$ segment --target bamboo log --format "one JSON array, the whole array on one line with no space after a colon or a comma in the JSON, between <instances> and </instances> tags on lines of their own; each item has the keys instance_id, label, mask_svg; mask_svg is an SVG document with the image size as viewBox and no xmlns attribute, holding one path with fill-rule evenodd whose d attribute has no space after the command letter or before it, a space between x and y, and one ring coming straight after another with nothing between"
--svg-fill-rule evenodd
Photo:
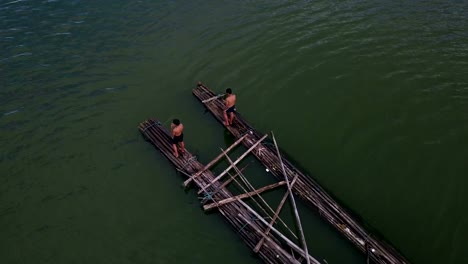
<instances>
[{"instance_id":1,"label":"bamboo log","mask_svg":"<svg viewBox=\"0 0 468 264\"><path fill-rule=\"evenodd\" d=\"M202 187L198 194L200 194L205 191L210 186L215 182L216 182L222 177L231 169L238 163L247 155L264 140L268 135L267 134L265 135L253 145L243 154L232 164L227 168L218 176L210 183Z\"/></svg>"},{"instance_id":2,"label":"bamboo log","mask_svg":"<svg viewBox=\"0 0 468 264\"><path fill-rule=\"evenodd\" d=\"M297 225L301 238L304 250L306 255L308 255L308 250L302 226L300 219L300 218L296 205L294 197L291 190L292 186L289 182L288 176L286 173L279 149L275 138L273 133L272 131L272 136L275 146L277 152L278 158L280 161L283 173L288 187L288 191L290 195L290 200L293 206L294 211ZM307 264L310 264L310 260L306 257Z\"/></svg>"},{"instance_id":3,"label":"bamboo log","mask_svg":"<svg viewBox=\"0 0 468 264\"><path fill-rule=\"evenodd\" d=\"M253 195L257 194L257 195L261 193L278 187L286 184L285 180L280 182L276 183L262 187L256 190L246 193L242 194L222 200L218 201L215 202L217 203L213 203L206 205L203 206L204 210L209 210L215 207L218 207L235 201L238 199L242 199L250 197Z\"/></svg>"},{"instance_id":4,"label":"bamboo log","mask_svg":"<svg viewBox=\"0 0 468 264\"><path fill-rule=\"evenodd\" d=\"M268 241L271 241L271 238L270 238L259 229L255 227L251 221L250 221L245 217L241 214L238 214L238 216L242 219L253 228L254 228L254 230L262 236L262 239L264 239ZM291 262L296 264L300 264L300 262L295 259L292 255L285 251L281 248L277 246L276 245L276 249L288 258Z\"/></svg>"},{"instance_id":5,"label":"bamboo log","mask_svg":"<svg viewBox=\"0 0 468 264\"><path fill-rule=\"evenodd\" d=\"M199 171L195 174L185 181L184 180L183 186L186 187L192 180L200 175L205 171L207 170L217 162L223 157L223 155L222 153L219 155L205 166L202 170ZM241 142L247 135L247 134L235 141L226 151L227 152L229 152L231 150Z\"/></svg>"},{"instance_id":6,"label":"bamboo log","mask_svg":"<svg viewBox=\"0 0 468 264\"><path fill-rule=\"evenodd\" d=\"M315 191L314 187L310 187L310 190L306 190L307 186L310 186L305 182L303 180L304 178L298 180L298 182L295 187L295 192L299 193L301 197L311 202L321 211L322 209L325 214L329 216L334 215L335 219L338 216L333 213L327 210L328 209L321 204L324 203L320 201L321 193ZM270 166L268 164L276 163L269 158L271 157L260 157L256 156L261 160L262 160L266 167ZM277 177L282 176L278 171L270 167L270 171ZM330 219L326 217L331 223L336 222L336 220ZM336 205L331 202L327 204L335 207ZM300 172L295 171L290 173L296 173L300 176ZM348 234L344 234L351 239ZM312 196L308 195L311 194Z\"/></svg>"},{"instance_id":7,"label":"bamboo log","mask_svg":"<svg viewBox=\"0 0 468 264\"><path fill-rule=\"evenodd\" d=\"M216 193L224 188L238 176L239 176L239 173L237 173L233 176L229 174L230 178L225 181L218 189L212 192L212 195L216 194ZM242 172L248 165L248 164L239 170Z\"/></svg>"},{"instance_id":8,"label":"bamboo log","mask_svg":"<svg viewBox=\"0 0 468 264\"><path fill-rule=\"evenodd\" d=\"M252 190L254 190L253 186L250 183L242 174L234 164L233 168L239 173L239 175L243 180L246 185ZM280 221L287 230L297 239L297 237L296 235L287 225L280 217L279 219ZM274 214L274 212L272 208L269 205L261 196L257 194L258 197L269 210ZM257 200L253 199L259 208L261 208L266 215L268 215L268 214L264 209L264 208L259 205L256 201ZM225 154L226 158L230 164L233 164L233 162L227 154ZM246 192L247 192L243 187L241 188Z\"/></svg>"},{"instance_id":9,"label":"bamboo log","mask_svg":"<svg viewBox=\"0 0 468 264\"><path fill-rule=\"evenodd\" d=\"M312 202L319 210L322 215L324 214L326 219L331 223L336 223L334 227L340 226L344 222L350 222L350 225L347 230L337 229L342 233L351 240L355 242L355 245L361 248L365 245L364 239L363 238L368 236L367 232L360 232L361 230L353 228L355 225L351 218L347 217L346 214L342 213L338 206L332 201L330 197L325 194L321 188L315 188L311 185L312 183L305 181L301 181L296 190L301 196L303 198ZM349 229L353 229L358 232L356 233ZM332 208L335 212L329 210L328 208ZM309 192L304 188L310 188ZM289 173L293 173L290 169ZM307 180L309 178L302 178ZM325 203L327 206L322 205ZM311 193L312 197L309 195Z\"/></svg>"},{"instance_id":10,"label":"bamboo log","mask_svg":"<svg viewBox=\"0 0 468 264\"><path fill-rule=\"evenodd\" d=\"M268 235L272 227L276 220L279 216L279 214L281 211L286 200L289 195L289 192L286 192L278 206L277 210L276 210L274 215L267 228L265 232L265 235ZM265 240L265 238L262 238L257 244L253 251L256 253L259 251ZM291 186L295 186L294 185L298 177L297 174L291 183Z\"/></svg>"},{"instance_id":11,"label":"bamboo log","mask_svg":"<svg viewBox=\"0 0 468 264\"><path fill-rule=\"evenodd\" d=\"M307 259L308 259L312 258L314 263L315 264L315 263L319 264L319 262L309 255L302 249L293 242L290 240L274 227L271 227L271 230L286 242L289 246L295 250ZM266 225L268 226L268 222L262 218L259 214L244 202L243 201L239 199L238 202L240 203L249 211L260 221Z\"/></svg>"},{"instance_id":12,"label":"bamboo log","mask_svg":"<svg viewBox=\"0 0 468 264\"><path fill-rule=\"evenodd\" d=\"M301 197L312 202L316 206L320 209L326 211L328 209L321 204L325 203L328 205L339 213L339 209L336 204L332 201L330 197L326 195L322 189L317 184L317 188L312 185L313 184L312 180L306 177L302 177L300 181L295 188L295 191L300 193ZM265 162L269 158L261 157L257 157L261 160ZM271 170L276 177L278 174L275 170ZM312 197L308 194L311 193ZM318 198L312 198L316 196ZM335 217L339 217L336 214ZM299 174L300 172L295 171ZM289 167L291 165L288 163ZM306 189L309 188L309 190ZM323 198L323 203L322 201Z\"/></svg>"},{"instance_id":13,"label":"bamboo log","mask_svg":"<svg viewBox=\"0 0 468 264\"><path fill-rule=\"evenodd\" d=\"M210 102L219 98L223 96L224 96L224 94L220 94L215 96L214 96L210 98L203 100L202 103L205 103Z\"/></svg>"}]
</instances>

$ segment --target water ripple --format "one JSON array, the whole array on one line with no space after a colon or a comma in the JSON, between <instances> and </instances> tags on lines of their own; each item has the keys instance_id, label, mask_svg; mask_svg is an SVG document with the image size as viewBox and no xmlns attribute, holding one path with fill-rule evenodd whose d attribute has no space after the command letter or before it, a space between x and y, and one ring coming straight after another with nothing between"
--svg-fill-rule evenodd
<instances>
[{"instance_id":1,"label":"water ripple","mask_svg":"<svg viewBox=\"0 0 468 264\"><path fill-rule=\"evenodd\" d=\"M189 94L189 82L201 79L218 91L231 84L239 95L239 107L254 123L269 129L273 126L284 131L284 138L294 138L287 147L296 146L298 156L307 162L317 160L314 166L333 190L341 188L343 196L349 195L350 206L364 212L404 252L413 255L416 262L426 263L427 255L439 260L448 255L454 262L464 257L460 245L456 254L442 247L433 255L418 251L418 242L408 242L407 227L387 221L388 212L405 215L408 222L422 228L411 232L420 241L432 241L426 230L434 230L434 238L449 244L462 244L467 229L449 216L457 210L445 206L451 202L449 195L429 203L438 209L419 216L413 209L401 196L404 190L412 194L404 197L407 201L427 200L439 186L439 179L451 181L444 194L463 184L462 180L455 182L463 173L468 117L468 82L466 78L468 59L466 5L463 1L428 2L310 1L223 1L219 2L141 1L116 2L84 1L20 1L0 3L1 86L0 91L1 167L9 177L0 177L2 187L35 198L34 206L69 201L88 191L69 187L70 182L80 182L78 186L85 186L112 173L117 184L135 166L143 164L138 157L121 162L122 156L141 143L134 139L134 125L143 116L178 111L189 114L193 110L190 97L180 97L177 110L171 107L176 94ZM0 216L22 218L24 211L5 201L1 204ZM35 223L26 230L43 235L49 232L60 232L53 223ZM347 186L357 178L363 191L358 194ZM466 199L457 188L455 201L461 204ZM445 233L435 229L444 223L452 228ZM37 195L46 186L58 186L62 191L47 190ZM298 132L307 135L302 141L294 140ZM44 215L55 215L55 210L44 211Z\"/></svg>"}]
</instances>

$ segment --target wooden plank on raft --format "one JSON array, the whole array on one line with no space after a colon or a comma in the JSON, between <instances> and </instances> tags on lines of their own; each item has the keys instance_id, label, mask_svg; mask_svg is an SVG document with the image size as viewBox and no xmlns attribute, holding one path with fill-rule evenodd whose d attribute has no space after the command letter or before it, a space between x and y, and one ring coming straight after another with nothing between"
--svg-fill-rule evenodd
<instances>
[{"instance_id":1,"label":"wooden plank on raft","mask_svg":"<svg viewBox=\"0 0 468 264\"><path fill-rule=\"evenodd\" d=\"M254 149L269 135L267 134L266 133L263 137L254 144L243 154L232 164L227 168L218 176L211 182L208 184L202 187L200 191L198 191L198 194L200 194L206 191L206 189L216 182L221 178L231 169L238 163ZM220 155L224 155L223 153Z\"/></svg>"},{"instance_id":2,"label":"wooden plank on raft","mask_svg":"<svg viewBox=\"0 0 468 264\"><path fill-rule=\"evenodd\" d=\"M279 158L284 177L288 187L288 191L290 196L290 200L293 206L296 222L300 234L303 247L306 255L308 255L308 250L300 218L296 205L294 197L292 191L292 187L290 183L289 182L288 176L286 173L285 169L279 149L275 138L273 132L271 132L272 134L273 142L274 142L278 157ZM310 259L306 257L307 264L310 264Z\"/></svg>"},{"instance_id":3,"label":"wooden plank on raft","mask_svg":"<svg viewBox=\"0 0 468 264\"><path fill-rule=\"evenodd\" d=\"M276 220L279 216L279 214L281 211L286 200L289 195L289 192L286 192L279 204L277 209L265 232L265 235L268 235L271 229L271 228L276 221ZM259 251L265 240L265 239L263 236L262 238L257 244L253 251L256 253ZM297 174L291 183L291 186L295 186L294 185L298 177Z\"/></svg>"},{"instance_id":4,"label":"wooden plank on raft","mask_svg":"<svg viewBox=\"0 0 468 264\"><path fill-rule=\"evenodd\" d=\"M182 184L184 185L182 186L187 187L190 182L195 178L199 176L205 171L207 170L217 162L223 157L223 153L221 153L214 159L205 166L199 171L193 175ZM242 140L248 135L246 134L234 142L226 151L227 152L231 151L232 149L242 142Z\"/></svg>"},{"instance_id":5,"label":"wooden plank on raft","mask_svg":"<svg viewBox=\"0 0 468 264\"><path fill-rule=\"evenodd\" d=\"M276 183L262 187L256 190L246 193L242 194L222 200L206 205L203 206L204 210L209 210L215 207L221 206L235 201L238 199L242 199L250 197L253 195L262 193L263 192L282 186L286 184L286 181L282 181L277 183Z\"/></svg>"}]
</instances>

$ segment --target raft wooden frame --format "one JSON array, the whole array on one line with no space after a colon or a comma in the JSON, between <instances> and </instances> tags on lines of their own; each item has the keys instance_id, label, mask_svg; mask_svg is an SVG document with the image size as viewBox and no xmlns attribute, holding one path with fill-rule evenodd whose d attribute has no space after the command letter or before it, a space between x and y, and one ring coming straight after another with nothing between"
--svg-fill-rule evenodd
<instances>
[{"instance_id":1,"label":"raft wooden frame","mask_svg":"<svg viewBox=\"0 0 468 264\"><path fill-rule=\"evenodd\" d=\"M234 196L226 187L229 180L222 182L218 181L214 174L208 168L215 164L223 156L229 159L231 164L228 168L233 168L237 173L237 177L243 178L243 182L247 181L246 187L252 189L253 187L242 175L242 171L231 161L227 155L227 151L222 151L221 155L216 158L205 166L198 161L187 149L185 154L177 158L173 155L172 140L169 132L158 120L150 119L139 124L139 129L143 136L157 148L175 167L181 174L187 177L196 184L196 187L203 191L204 196L202 203L207 199L213 202L207 206L212 206L217 208L224 218L240 235L246 244L266 263L290 263L299 264L303 262L317 264L321 264L308 253L306 248L302 249L276 229L273 224L279 217L279 211L285 201L281 201L279 208L272 217L267 214L262 215L240 199L249 197L255 202L254 194L260 197L260 193L269 189L276 188L287 184L286 180L275 184L256 189L243 194ZM241 157L243 158L248 154L256 151L248 150ZM238 183L234 176L231 176L232 181ZM244 141L247 137L240 137L239 141ZM294 252L300 256L300 259L296 259ZM239 143L234 143L229 149L233 148ZM272 219L269 223L264 217ZM290 183L293 185L297 178ZM252 148L256 150L259 146ZM245 186L240 186L244 190ZM257 206L262 206L256 202ZM265 208L260 208L265 212ZM225 174L228 174L228 169Z\"/></svg>"},{"instance_id":2,"label":"raft wooden frame","mask_svg":"<svg viewBox=\"0 0 468 264\"><path fill-rule=\"evenodd\" d=\"M410 262L389 243L373 234L369 231L365 229L363 224L358 222L351 214L341 206L319 185L317 181L302 172L297 168L281 154L281 160L277 157L274 145L263 142L256 147L256 151L252 152L257 159L277 178L282 181L286 176L290 182L297 178L292 190L300 198L309 206L318 211L319 215L342 234L362 252L366 254L368 259L380 264L397 263L406 264ZM222 98L216 96L216 94L200 81L192 91L196 98L204 104L204 105L223 126L224 117L223 114L224 104ZM238 138L243 137L242 143L246 148L250 148L254 144L262 137L262 133L256 130L246 122L244 118L237 111L232 126L225 126L234 137ZM260 249L261 243L254 248L254 251ZM284 164L284 174L281 164Z\"/></svg>"}]
</instances>

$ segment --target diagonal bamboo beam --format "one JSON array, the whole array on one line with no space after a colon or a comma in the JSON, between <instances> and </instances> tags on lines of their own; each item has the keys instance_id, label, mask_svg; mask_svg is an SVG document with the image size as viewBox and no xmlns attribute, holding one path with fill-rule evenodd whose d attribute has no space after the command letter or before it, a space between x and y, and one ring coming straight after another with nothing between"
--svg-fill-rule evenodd
<instances>
[{"instance_id":1,"label":"diagonal bamboo beam","mask_svg":"<svg viewBox=\"0 0 468 264\"><path fill-rule=\"evenodd\" d=\"M223 154L222 153L219 155L204 167L199 171L187 179L183 184L184 187L187 187L190 182L195 178L199 176L205 171L207 170L217 162L223 157ZM248 135L246 134L240 138L235 142L227 149L226 148L226 152L228 152L234 148L236 146L241 143L241 141Z\"/></svg>"},{"instance_id":2,"label":"diagonal bamboo beam","mask_svg":"<svg viewBox=\"0 0 468 264\"><path fill-rule=\"evenodd\" d=\"M203 100L202 103L206 103L217 99L225 95L226 94L220 94L215 96L214 96L210 98Z\"/></svg>"},{"instance_id":3,"label":"diagonal bamboo beam","mask_svg":"<svg viewBox=\"0 0 468 264\"><path fill-rule=\"evenodd\" d=\"M279 231L275 228L271 226L271 230L276 234L282 239L292 248L302 255L303 256L304 256L309 262L311 258L313 262L315 264L321 264L311 256L307 254L306 253L306 252L285 236ZM268 225L268 221L267 223L257 212L244 202L243 201L239 199L238 202L242 205L250 212L260 221L266 225Z\"/></svg>"},{"instance_id":4,"label":"diagonal bamboo beam","mask_svg":"<svg viewBox=\"0 0 468 264\"><path fill-rule=\"evenodd\" d=\"M235 178L241 174L237 173L233 176L232 175L228 173L228 175L231 177L225 181L217 190L213 191L211 195L213 196L214 195L224 188L225 187L231 182L234 180L235 180ZM241 167L240 172L244 171L245 169L249 164L245 165L242 169Z\"/></svg>"},{"instance_id":5,"label":"diagonal bamboo beam","mask_svg":"<svg viewBox=\"0 0 468 264\"><path fill-rule=\"evenodd\" d=\"M222 177L231 169L238 163L246 156L263 141L268 135L269 134L266 134L259 140L254 144L242 155L232 164L227 168L218 176L211 182L210 183L206 185L201 187L201 190L198 191L198 194L200 194L206 191L206 189L216 182ZM221 155L221 156L224 155L224 151ZM245 136L248 134L244 135Z\"/></svg>"},{"instance_id":6,"label":"diagonal bamboo beam","mask_svg":"<svg viewBox=\"0 0 468 264\"><path fill-rule=\"evenodd\" d=\"M273 189L286 184L285 180L280 182L276 183L265 186L253 191L235 196L231 197L218 201L215 202L217 203L213 203L206 205L203 206L204 210L209 210L215 207L216 207L236 201L238 199L242 199L250 197L255 194L259 194L266 191Z\"/></svg>"},{"instance_id":7,"label":"diagonal bamboo beam","mask_svg":"<svg viewBox=\"0 0 468 264\"><path fill-rule=\"evenodd\" d=\"M306 257L308 254L308 250L300 219L298 212L293 194L291 188L292 188L285 170L284 164L283 164L279 149L274 136L273 132L270 133L272 133L272 137L274 142L278 157L282 168L283 174L285 178L286 183L287 183L289 195L291 199L290 199L293 206L294 211L297 225L301 238L302 243L305 253ZM307 256L306 258L307 264L310 264L310 260Z\"/></svg>"},{"instance_id":8,"label":"diagonal bamboo beam","mask_svg":"<svg viewBox=\"0 0 468 264\"><path fill-rule=\"evenodd\" d=\"M238 213L238 217L242 219L244 221L250 226L258 233L262 236L262 238L266 240L272 244L273 248L277 250L285 256L291 263L296 264L300 264L300 262L295 259L294 256L285 251L284 249L280 247L275 243L271 243L272 241L272 239L266 235L249 220L244 216L242 214Z\"/></svg>"},{"instance_id":9,"label":"diagonal bamboo beam","mask_svg":"<svg viewBox=\"0 0 468 264\"><path fill-rule=\"evenodd\" d=\"M239 176L242 180L246 186L252 190L254 190L253 186L250 183L246 178L246 177L242 175L242 171L241 173L235 164L233 167L239 175ZM273 209L271 207L261 196L262 195L257 194L257 195L260 200L273 214L275 213ZM297 239L296 235L287 225L281 218L278 218L279 220L287 230L291 233L293 237ZM256 204L265 214L265 215L269 216L269 215L263 207L252 197L253 200ZM226 158L230 164L233 164L233 162L227 154L225 154ZM244 192L248 191L243 187L236 181L237 184L242 188Z\"/></svg>"},{"instance_id":10,"label":"diagonal bamboo beam","mask_svg":"<svg viewBox=\"0 0 468 264\"><path fill-rule=\"evenodd\" d=\"M268 235L272 227L276 220L279 216L279 214L281 211L286 200L289 195L289 192L286 192L281 201L279 204L274 216L270 222L265 232L265 235ZM264 236L257 244L253 251L256 253L259 251L265 240ZM298 175L297 174L291 183L291 187L294 186L295 183L298 177Z\"/></svg>"}]
</instances>

